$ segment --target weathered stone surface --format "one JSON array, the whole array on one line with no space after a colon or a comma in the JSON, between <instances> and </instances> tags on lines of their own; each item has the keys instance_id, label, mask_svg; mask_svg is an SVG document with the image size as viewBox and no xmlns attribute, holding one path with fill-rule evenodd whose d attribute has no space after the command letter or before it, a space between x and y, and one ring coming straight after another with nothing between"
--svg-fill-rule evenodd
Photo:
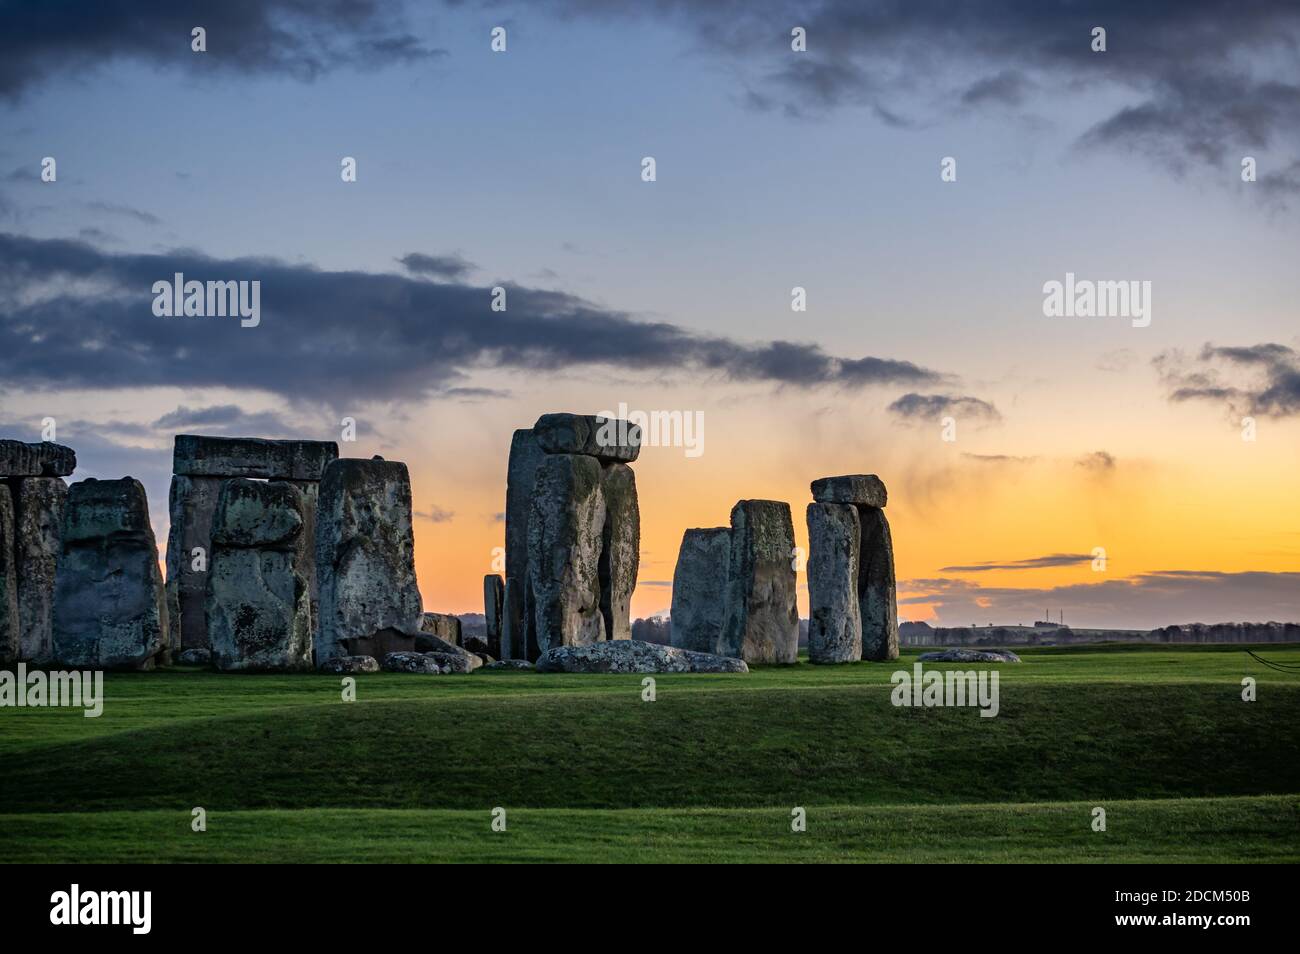
<instances>
[{"instance_id":1,"label":"weathered stone surface","mask_svg":"<svg viewBox=\"0 0 1300 954\"><path fill-rule=\"evenodd\" d=\"M0 478L17 477L64 477L72 474L76 466L76 456L73 448L51 442L30 443L13 440L0 440Z\"/></svg>"},{"instance_id":2,"label":"weathered stone surface","mask_svg":"<svg viewBox=\"0 0 1300 954\"><path fill-rule=\"evenodd\" d=\"M832 503L851 504L867 507L882 508L886 506L888 490L877 475L845 475L815 479L811 485L814 501L822 503Z\"/></svg>"},{"instance_id":3,"label":"weathered stone surface","mask_svg":"<svg viewBox=\"0 0 1300 954\"><path fill-rule=\"evenodd\" d=\"M796 573L793 567L794 534L791 513L788 503L766 500L741 500L731 511L731 552L726 603L726 620L720 645L724 655L742 658L749 662L790 664L797 661L799 626L796 599Z\"/></svg>"},{"instance_id":4,"label":"weathered stone surface","mask_svg":"<svg viewBox=\"0 0 1300 954\"><path fill-rule=\"evenodd\" d=\"M431 633L423 632L415 636L414 643L414 651L421 652L454 653L467 652L463 648Z\"/></svg>"},{"instance_id":5,"label":"weathered stone surface","mask_svg":"<svg viewBox=\"0 0 1300 954\"><path fill-rule=\"evenodd\" d=\"M454 615L440 613L426 612L422 614L420 626L422 632L435 636L451 645L459 647L462 643L462 627L461 620Z\"/></svg>"},{"instance_id":6,"label":"weathered stone surface","mask_svg":"<svg viewBox=\"0 0 1300 954\"><path fill-rule=\"evenodd\" d=\"M209 649L196 648L181 650L174 658L176 664L190 666L210 666L212 654Z\"/></svg>"},{"instance_id":7,"label":"weathered stone surface","mask_svg":"<svg viewBox=\"0 0 1300 954\"><path fill-rule=\"evenodd\" d=\"M534 670L534 664L526 660L518 659L503 659L487 664L483 667L485 671L490 670L507 670L530 671Z\"/></svg>"},{"instance_id":8,"label":"weathered stone surface","mask_svg":"<svg viewBox=\"0 0 1300 954\"><path fill-rule=\"evenodd\" d=\"M236 478L224 482L212 524L212 551L206 587L206 615L213 666L222 671L298 671L312 668L312 635L308 584L297 568L306 541L302 537L304 498L292 484Z\"/></svg>"},{"instance_id":9,"label":"weathered stone surface","mask_svg":"<svg viewBox=\"0 0 1300 954\"><path fill-rule=\"evenodd\" d=\"M742 660L631 639L576 646L563 646L550 649L539 658L536 667L538 672L602 673L748 673L748 665Z\"/></svg>"},{"instance_id":10,"label":"weathered stone surface","mask_svg":"<svg viewBox=\"0 0 1300 954\"><path fill-rule=\"evenodd\" d=\"M18 661L20 646L20 629L18 611L18 598L19 582L15 558L16 546L16 523L14 506L10 486L0 482L0 664L8 664Z\"/></svg>"},{"instance_id":11,"label":"weathered stone surface","mask_svg":"<svg viewBox=\"0 0 1300 954\"><path fill-rule=\"evenodd\" d=\"M599 577L601 592L601 612L604 619L606 640L631 639L630 602L636 585L639 566L640 536L639 506L634 473L625 463L604 464L601 474L605 511L599 567Z\"/></svg>"},{"instance_id":12,"label":"weathered stone surface","mask_svg":"<svg viewBox=\"0 0 1300 954\"><path fill-rule=\"evenodd\" d=\"M320 481L327 465L338 458L338 448L335 442L177 435L174 444L173 473L178 475L213 477L244 477L280 480L299 480Z\"/></svg>"},{"instance_id":13,"label":"weathered stone surface","mask_svg":"<svg viewBox=\"0 0 1300 954\"><path fill-rule=\"evenodd\" d=\"M426 653L410 652L393 652L385 655L382 665L384 671L427 674L467 674L480 665L479 660L471 654Z\"/></svg>"},{"instance_id":14,"label":"weathered stone surface","mask_svg":"<svg viewBox=\"0 0 1300 954\"><path fill-rule=\"evenodd\" d=\"M726 621L726 598L731 552L731 532L729 527L688 529L684 533L674 573L670 614L671 626L670 642L675 647L699 652L722 654L722 636Z\"/></svg>"},{"instance_id":15,"label":"weathered stone surface","mask_svg":"<svg viewBox=\"0 0 1300 954\"><path fill-rule=\"evenodd\" d=\"M642 436L640 427L623 420L567 413L543 414L534 425L533 432L542 450L549 454L577 454L596 457L603 463L631 463L639 456Z\"/></svg>"},{"instance_id":16,"label":"weathered stone surface","mask_svg":"<svg viewBox=\"0 0 1300 954\"><path fill-rule=\"evenodd\" d=\"M862 630L858 590L861 525L858 509L851 504L813 503L806 508L809 542L807 573L809 600L808 648L810 661L814 663L839 663L859 661L862 657Z\"/></svg>"},{"instance_id":17,"label":"weathered stone surface","mask_svg":"<svg viewBox=\"0 0 1300 954\"><path fill-rule=\"evenodd\" d=\"M899 641L894 560L889 524L882 509L860 508L859 513L862 525L862 533L860 549L859 594L862 628L862 659L882 661L898 659Z\"/></svg>"},{"instance_id":18,"label":"weathered stone surface","mask_svg":"<svg viewBox=\"0 0 1300 954\"><path fill-rule=\"evenodd\" d=\"M976 650L956 648L947 650L924 653L917 657L919 662L985 663L1020 663L1020 657L1014 653L1004 650Z\"/></svg>"},{"instance_id":19,"label":"weathered stone surface","mask_svg":"<svg viewBox=\"0 0 1300 954\"><path fill-rule=\"evenodd\" d=\"M537 469L546 457L531 429L519 429L514 432L509 453L505 521L506 600L503 620L502 655L506 657L535 659L538 651L536 641L530 578L528 569L529 527Z\"/></svg>"},{"instance_id":20,"label":"weathered stone surface","mask_svg":"<svg viewBox=\"0 0 1300 954\"><path fill-rule=\"evenodd\" d=\"M69 488L63 523L61 551L56 571L53 638L53 658L71 667L98 668L151 668L167 647L167 615L154 535L151 527L145 490L138 480L128 477L116 480L82 480Z\"/></svg>"},{"instance_id":21,"label":"weathered stone surface","mask_svg":"<svg viewBox=\"0 0 1300 954\"><path fill-rule=\"evenodd\" d=\"M327 465L320 488L316 522L316 568L320 594L320 614L315 651L319 662L340 655L379 655L392 649L410 649L421 625L421 599L415 575L409 475L405 464L381 460L339 459Z\"/></svg>"},{"instance_id":22,"label":"weathered stone surface","mask_svg":"<svg viewBox=\"0 0 1300 954\"><path fill-rule=\"evenodd\" d=\"M354 655L352 656L337 656L323 662L318 670L325 673L344 674L372 673L381 671L379 663L373 656Z\"/></svg>"},{"instance_id":23,"label":"weathered stone surface","mask_svg":"<svg viewBox=\"0 0 1300 954\"><path fill-rule=\"evenodd\" d=\"M537 645L541 651L561 646L588 644L605 640L605 623L601 611L599 568L605 510L599 462L589 456L556 454L547 456L537 471L529 529L528 561Z\"/></svg>"},{"instance_id":24,"label":"weathered stone surface","mask_svg":"<svg viewBox=\"0 0 1300 954\"><path fill-rule=\"evenodd\" d=\"M211 533L212 523L224 478L175 475L171 481L169 500L170 525L166 558L167 579L166 584L172 650L209 647L205 609L207 569L212 549ZM196 548L201 548L203 554L195 555Z\"/></svg>"},{"instance_id":25,"label":"weathered stone surface","mask_svg":"<svg viewBox=\"0 0 1300 954\"><path fill-rule=\"evenodd\" d=\"M13 555L17 579L18 633L18 659L43 664L52 657L53 601L56 565L61 544L61 529L67 495L67 484L59 477L30 477L11 481L15 522Z\"/></svg>"},{"instance_id":26,"label":"weathered stone surface","mask_svg":"<svg viewBox=\"0 0 1300 954\"><path fill-rule=\"evenodd\" d=\"M297 569L307 582L309 595L311 628L314 635L319 615L319 590L315 567L315 530L320 482L305 480L290 480L285 482L297 488L303 495L303 508L302 512L303 524L301 538L304 542Z\"/></svg>"},{"instance_id":27,"label":"weathered stone surface","mask_svg":"<svg viewBox=\"0 0 1300 954\"><path fill-rule=\"evenodd\" d=\"M499 574L489 574L484 576L484 598L485 636L488 654L498 657L502 656L502 641L501 637L504 612L504 580Z\"/></svg>"}]
</instances>

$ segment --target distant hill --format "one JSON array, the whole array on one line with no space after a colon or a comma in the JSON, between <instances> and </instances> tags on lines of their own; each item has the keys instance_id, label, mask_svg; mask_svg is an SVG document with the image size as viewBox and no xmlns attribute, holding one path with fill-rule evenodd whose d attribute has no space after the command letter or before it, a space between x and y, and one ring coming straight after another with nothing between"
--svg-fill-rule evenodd
<instances>
[{"instance_id":1,"label":"distant hill","mask_svg":"<svg viewBox=\"0 0 1300 954\"><path fill-rule=\"evenodd\" d=\"M1287 643L1300 642L1300 624L1272 622L1260 623L1193 623L1168 626L1151 630L1089 629L1060 626L1054 628L1017 626L961 627L931 627L927 622L908 622L900 623L900 643L907 647L1072 645L1102 642L1212 644Z\"/></svg>"}]
</instances>

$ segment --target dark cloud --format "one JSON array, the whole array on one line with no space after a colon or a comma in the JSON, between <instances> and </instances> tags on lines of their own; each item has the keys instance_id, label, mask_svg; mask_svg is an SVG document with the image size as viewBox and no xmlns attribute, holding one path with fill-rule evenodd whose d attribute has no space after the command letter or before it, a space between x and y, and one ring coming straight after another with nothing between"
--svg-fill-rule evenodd
<instances>
[{"instance_id":1,"label":"dark cloud","mask_svg":"<svg viewBox=\"0 0 1300 954\"><path fill-rule=\"evenodd\" d=\"M444 523L452 521L455 515L454 511L447 510L434 504L430 506L428 510L416 510L413 515L417 518L422 519L435 523Z\"/></svg>"},{"instance_id":2,"label":"dark cloud","mask_svg":"<svg viewBox=\"0 0 1300 954\"><path fill-rule=\"evenodd\" d=\"M1116 466L1116 459L1110 453L1103 451L1094 451L1075 460L1075 465L1096 473L1106 473L1114 470Z\"/></svg>"},{"instance_id":3,"label":"dark cloud","mask_svg":"<svg viewBox=\"0 0 1300 954\"><path fill-rule=\"evenodd\" d=\"M995 424L1002 419L994 404L971 396L907 393L890 404L887 410L901 420L910 421L934 421L946 416Z\"/></svg>"},{"instance_id":4,"label":"dark cloud","mask_svg":"<svg viewBox=\"0 0 1300 954\"><path fill-rule=\"evenodd\" d=\"M447 280L456 280L464 278L477 269L477 266L458 255L449 255L435 256L419 253L410 253L397 260L409 271L414 274Z\"/></svg>"},{"instance_id":5,"label":"dark cloud","mask_svg":"<svg viewBox=\"0 0 1300 954\"><path fill-rule=\"evenodd\" d=\"M979 105L990 103L1012 106L1019 106L1023 102L1031 84L1022 73L1014 70L1004 70L973 83L962 95L962 102L968 105Z\"/></svg>"},{"instance_id":6,"label":"dark cloud","mask_svg":"<svg viewBox=\"0 0 1300 954\"><path fill-rule=\"evenodd\" d=\"M1035 589L981 586L973 582L948 578L906 580L899 583L900 605L926 605L935 607L942 625L959 626L990 623L1012 624L1033 622L1048 607L1064 609L1066 623L1078 627L1150 629L1171 624L1286 621L1300 620L1300 573L1240 572L1169 570L1142 574L1127 578Z\"/></svg>"},{"instance_id":7,"label":"dark cloud","mask_svg":"<svg viewBox=\"0 0 1300 954\"><path fill-rule=\"evenodd\" d=\"M505 368L544 372L603 365L627 370L711 374L723 379L801 387L933 384L942 376L907 361L872 357L838 358L812 344L775 341L752 344L694 333L670 323L641 321L564 293L507 284L507 312L491 312L491 290L457 283L437 283L396 275L324 270L267 259L218 260L190 251L155 254L112 254L77 241L35 239L0 232L0 382L28 388L81 387L101 389L160 386L252 388L277 393L294 400L326 402L415 399L465 385L464 378L476 368ZM155 317L151 287L179 272L189 281L261 281L261 324L244 329L236 318Z\"/></svg>"},{"instance_id":8,"label":"dark cloud","mask_svg":"<svg viewBox=\"0 0 1300 954\"><path fill-rule=\"evenodd\" d=\"M949 566L940 568L942 572L979 572L1009 570L1028 570L1077 565L1091 562L1093 558L1090 554L1054 554L1044 556L1006 562L986 562L963 566Z\"/></svg>"},{"instance_id":9,"label":"dark cloud","mask_svg":"<svg viewBox=\"0 0 1300 954\"><path fill-rule=\"evenodd\" d=\"M0 96L15 97L26 88L53 76L80 75L104 63L125 59L188 70L200 74L219 72L284 75L307 81L339 67L372 68L426 60L445 51L431 49L404 27L403 4L394 0L332 0L316 3L293 0L161 0L63 0L35 7L25 3L0 3ZM199 25L207 30L207 53L191 51L191 29Z\"/></svg>"},{"instance_id":10,"label":"dark cloud","mask_svg":"<svg viewBox=\"0 0 1300 954\"><path fill-rule=\"evenodd\" d=\"M236 405L228 404L196 408L192 408L182 405L153 421L152 426L156 431L166 434L184 433L199 429L205 434L220 436L253 436L265 438L287 438L301 435L302 429L286 421L278 414L269 411L249 412Z\"/></svg>"},{"instance_id":11,"label":"dark cloud","mask_svg":"<svg viewBox=\"0 0 1300 954\"><path fill-rule=\"evenodd\" d=\"M145 225L161 225L163 221L151 213L120 204L100 201L93 201L85 204L88 209L96 212L121 217L128 218Z\"/></svg>"},{"instance_id":12,"label":"dark cloud","mask_svg":"<svg viewBox=\"0 0 1300 954\"><path fill-rule=\"evenodd\" d=\"M1290 347L1276 343L1263 343L1251 346L1225 347L1207 343L1194 359L1178 351L1165 351L1152 360L1167 390L1168 399L1175 402L1202 400L1219 403L1235 416L1250 415L1280 418L1300 414L1300 354Z\"/></svg>"}]
</instances>

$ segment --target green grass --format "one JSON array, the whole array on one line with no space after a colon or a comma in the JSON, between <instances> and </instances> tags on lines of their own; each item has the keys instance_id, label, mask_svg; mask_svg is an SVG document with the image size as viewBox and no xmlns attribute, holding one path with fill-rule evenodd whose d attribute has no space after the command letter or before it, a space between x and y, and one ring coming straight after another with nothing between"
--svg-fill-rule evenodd
<instances>
[{"instance_id":1,"label":"green grass","mask_svg":"<svg viewBox=\"0 0 1300 954\"><path fill-rule=\"evenodd\" d=\"M747 676L658 676L656 702L641 702L641 677L477 673L469 677L359 676L356 703L342 702L338 676L233 676L191 671L107 675L104 716L86 720L77 709L0 709L0 856L13 860L792 860L1293 861L1300 857L1300 676L1266 669L1238 647L1085 647L1026 650L1020 666L1002 666L999 717L980 718L976 709L900 709L890 704L890 673L911 666L915 651L897 663L757 669ZM1300 648L1257 648L1269 660L1300 664ZM199 805L209 813L209 831L190 832L190 810ZM788 831L793 805L809 811L807 833ZM1108 807L1108 833L1090 830L1094 805ZM1258 679L1258 702L1240 701L1242 677ZM489 811L507 808L508 832L491 832Z\"/></svg>"}]
</instances>

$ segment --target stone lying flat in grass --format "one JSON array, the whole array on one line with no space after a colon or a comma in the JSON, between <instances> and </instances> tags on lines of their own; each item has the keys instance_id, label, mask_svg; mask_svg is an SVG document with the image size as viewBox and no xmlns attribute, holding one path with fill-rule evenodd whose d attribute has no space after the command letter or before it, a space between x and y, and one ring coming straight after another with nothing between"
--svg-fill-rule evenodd
<instances>
[{"instance_id":1,"label":"stone lying flat in grass","mask_svg":"<svg viewBox=\"0 0 1300 954\"><path fill-rule=\"evenodd\" d=\"M601 673L646 673L675 672L744 673L750 671L743 660L697 652L636 640L619 640L580 646L564 646L549 650L539 658L536 668L540 672Z\"/></svg>"},{"instance_id":2,"label":"stone lying flat in grass","mask_svg":"<svg viewBox=\"0 0 1300 954\"><path fill-rule=\"evenodd\" d=\"M209 666L211 662L211 650L203 648L189 648L181 651L176 657L175 661L178 665L193 666Z\"/></svg>"},{"instance_id":3,"label":"stone lying flat in grass","mask_svg":"<svg viewBox=\"0 0 1300 954\"><path fill-rule=\"evenodd\" d=\"M380 671L379 663L374 657L366 655L337 656L322 663L319 668L319 672L338 674L371 673Z\"/></svg>"},{"instance_id":4,"label":"stone lying flat in grass","mask_svg":"<svg viewBox=\"0 0 1300 954\"><path fill-rule=\"evenodd\" d=\"M821 503L838 503L879 508L885 507L887 500L886 487L877 475L846 475L821 478L813 481L811 487L814 501Z\"/></svg>"},{"instance_id":5,"label":"stone lying flat in grass","mask_svg":"<svg viewBox=\"0 0 1300 954\"><path fill-rule=\"evenodd\" d=\"M394 672L429 674L467 674L480 665L481 661L475 656L465 653L443 653L393 652L386 655L381 666L385 671Z\"/></svg>"},{"instance_id":6,"label":"stone lying flat in grass","mask_svg":"<svg viewBox=\"0 0 1300 954\"><path fill-rule=\"evenodd\" d=\"M921 654L917 660L921 662L987 663L1003 662L1018 663L1022 660L1014 653L1004 650L949 649Z\"/></svg>"}]
</instances>

